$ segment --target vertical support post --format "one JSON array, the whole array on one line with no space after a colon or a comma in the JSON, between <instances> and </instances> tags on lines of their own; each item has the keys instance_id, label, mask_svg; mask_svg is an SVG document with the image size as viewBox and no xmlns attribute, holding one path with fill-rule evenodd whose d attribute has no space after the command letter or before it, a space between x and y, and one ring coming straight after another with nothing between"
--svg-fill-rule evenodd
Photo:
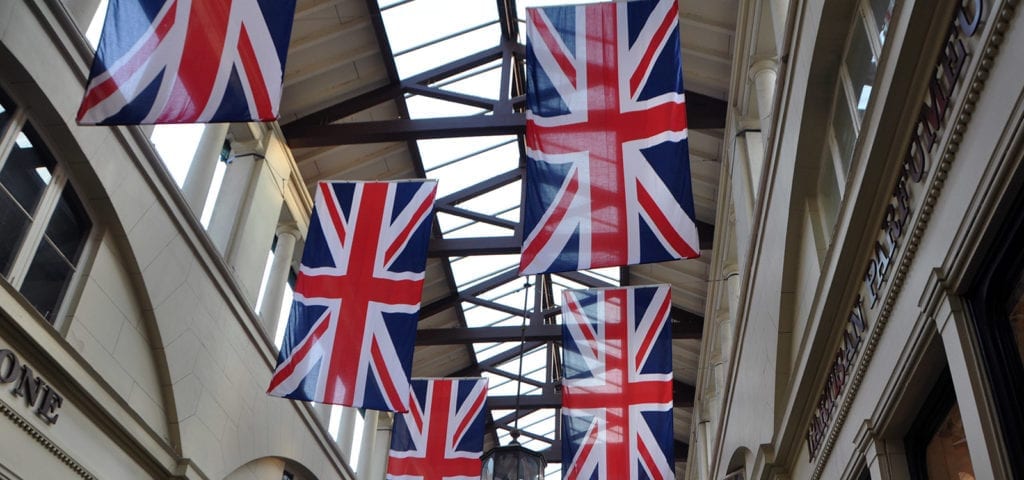
<instances>
[{"instance_id":1,"label":"vertical support post","mask_svg":"<svg viewBox=\"0 0 1024 480\"><path fill-rule=\"evenodd\" d=\"M369 475L374 456L375 436L377 432L378 419L381 412L374 410L365 410L363 432L362 432L360 453L356 470L358 477L362 480L372 479Z\"/></svg>"},{"instance_id":2,"label":"vertical support post","mask_svg":"<svg viewBox=\"0 0 1024 480\"><path fill-rule=\"evenodd\" d=\"M987 393L991 391L983 377L973 372L983 371L984 367L970 328L964 304L959 297L952 296L947 293L935 317L936 327L943 343L966 438L972 464L976 478L1010 478L1010 467L1005 461L1007 457L997 425L998 421Z\"/></svg>"},{"instance_id":3,"label":"vertical support post","mask_svg":"<svg viewBox=\"0 0 1024 480\"><path fill-rule=\"evenodd\" d=\"M376 430L372 447L373 457L367 477L368 480L384 480L387 468L393 420L393 414L389 412L379 412L377 421Z\"/></svg>"},{"instance_id":4,"label":"vertical support post","mask_svg":"<svg viewBox=\"0 0 1024 480\"><path fill-rule=\"evenodd\" d=\"M341 413L337 438L337 442L343 456L346 461L350 466L354 466L351 456L355 431L355 421L358 414L357 410L353 408L344 406L339 406Z\"/></svg>"},{"instance_id":5,"label":"vertical support post","mask_svg":"<svg viewBox=\"0 0 1024 480\"><path fill-rule=\"evenodd\" d=\"M201 137L185 180L182 187L182 192L194 215L199 218L202 214L212 183L217 164L230 124L226 123L219 123L206 125Z\"/></svg>"},{"instance_id":6,"label":"vertical support post","mask_svg":"<svg viewBox=\"0 0 1024 480\"><path fill-rule=\"evenodd\" d=\"M774 103L777 78L777 66L775 60L761 60L750 66L750 74L754 84L761 127L762 134L768 137L771 130Z\"/></svg>"},{"instance_id":7,"label":"vertical support post","mask_svg":"<svg viewBox=\"0 0 1024 480\"><path fill-rule=\"evenodd\" d=\"M272 338L275 334L281 311L285 290L288 280L298 237L298 232L294 224L283 224L278 227L277 234L277 243L274 257L268 277L260 312L260 316L265 332Z\"/></svg>"},{"instance_id":8,"label":"vertical support post","mask_svg":"<svg viewBox=\"0 0 1024 480\"><path fill-rule=\"evenodd\" d=\"M905 447L902 442L898 441L878 439L873 439L868 445L865 457L866 464L872 479L885 480L892 480L910 478L906 457Z\"/></svg>"},{"instance_id":9,"label":"vertical support post","mask_svg":"<svg viewBox=\"0 0 1024 480\"><path fill-rule=\"evenodd\" d=\"M752 221L755 206L759 192L764 161L765 146L764 141L765 135L763 132L751 131L744 134L746 148L747 172L748 177L746 180L748 184L747 190L749 191L748 197L749 201L748 222Z\"/></svg>"},{"instance_id":10,"label":"vertical support post","mask_svg":"<svg viewBox=\"0 0 1024 480\"><path fill-rule=\"evenodd\" d=\"M88 29L95 15L103 15L106 13L97 11L101 0L64 0L62 2L70 15L76 23L80 31L84 34Z\"/></svg>"}]
</instances>

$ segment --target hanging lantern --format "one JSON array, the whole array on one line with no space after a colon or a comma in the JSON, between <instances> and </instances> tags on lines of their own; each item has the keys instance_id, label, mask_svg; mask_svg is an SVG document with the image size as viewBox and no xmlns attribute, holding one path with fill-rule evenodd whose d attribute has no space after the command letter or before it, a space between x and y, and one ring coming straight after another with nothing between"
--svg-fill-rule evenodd
<instances>
[{"instance_id":1,"label":"hanging lantern","mask_svg":"<svg viewBox=\"0 0 1024 480\"><path fill-rule=\"evenodd\" d=\"M546 463L542 455L526 448L514 441L509 445L496 447L485 453L482 459L482 467L481 480L543 480Z\"/></svg>"},{"instance_id":2,"label":"hanging lantern","mask_svg":"<svg viewBox=\"0 0 1024 480\"><path fill-rule=\"evenodd\" d=\"M511 444L504 446L494 447L482 456L482 465L481 480L543 480L546 463L542 455L526 448L518 443L519 431L518 427L519 413L519 404L522 380L517 382L517 389L515 399L515 422L511 432ZM519 357L519 371L518 378L522 379L523 359L525 352L525 338L527 315L527 306L530 285L528 277L523 289L524 293L523 320L521 327L521 333ZM538 275L538 281L542 277Z\"/></svg>"}]
</instances>

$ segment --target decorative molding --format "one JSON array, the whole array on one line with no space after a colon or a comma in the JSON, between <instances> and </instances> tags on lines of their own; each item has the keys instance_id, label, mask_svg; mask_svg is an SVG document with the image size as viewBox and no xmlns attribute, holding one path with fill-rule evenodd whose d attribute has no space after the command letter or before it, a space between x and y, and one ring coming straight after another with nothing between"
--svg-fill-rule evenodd
<instances>
[{"instance_id":1,"label":"decorative molding","mask_svg":"<svg viewBox=\"0 0 1024 480\"><path fill-rule=\"evenodd\" d=\"M44 446L49 452L55 456L69 468L82 478L88 480L96 480L96 477L91 474L87 469L78 463L72 458L62 449L55 444L4 401L0 400L0 412L24 431L40 444Z\"/></svg>"},{"instance_id":2,"label":"decorative molding","mask_svg":"<svg viewBox=\"0 0 1024 480\"><path fill-rule=\"evenodd\" d=\"M1018 0L1005 0L993 18L995 26L979 50L981 54L972 78L966 85L964 101L948 134L948 140L940 155L938 164L927 189L908 242L906 246L880 312L875 320L853 377L823 445L818 453L811 480L819 480L856 395L903 285L935 206L970 121L975 108L1015 12Z\"/></svg>"}]
</instances>

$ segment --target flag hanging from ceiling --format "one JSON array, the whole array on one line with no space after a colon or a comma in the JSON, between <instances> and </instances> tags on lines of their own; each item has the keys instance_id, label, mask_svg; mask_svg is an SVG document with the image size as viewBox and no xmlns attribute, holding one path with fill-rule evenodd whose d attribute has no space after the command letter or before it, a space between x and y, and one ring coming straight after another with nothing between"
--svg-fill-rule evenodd
<instances>
[{"instance_id":1,"label":"flag hanging from ceiling","mask_svg":"<svg viewBox=\"0 0 1024 480\"><path fill-rule=\"evenodd\" d=\"M659 0L527 9L527 166L524 207L524 241L519 272L523 274L578 270L699 257L689 169L686 113L681 68L676 0Z\"/></svg>"},{"instance_id":2,"label":"flag hanging from ceiling","mask_svg":"<svg viewBox=\"0 0 1024 480\"><path fill-rule=\"evenodd\" d=\"M562 451L563 479L618 478L634 480L648 478L673 478L673 401L671 336L668 321L671 304L669 286L652 286L564 292L562 309L563 327Z\"/></svg>"},{"instance_id":3,"label":"flag hanging from ceiling","mask_svg":"<svg viewBox=\"0 0 1024 480\"><path fill-rule=\"evenodd\" d=\"M294 299L279 356L268 390L268 394L295 399L387 411L406 412L409 395L409 381L425 268L427 247L432 224L430 220L436 189L435 181L407 181L403 182L322 182L318 186L301 264L294 291Z\"/></svg>"},{"instance_id":4,"label":"flag hanging from ceiling","mask_svg":"<svg viewBox=\"0 0 1024 480\"><path fill-rule=\"evenodd\" d=\"M124 125L131 124L271 121L277 118L285 63L296 0L110 0L98 47L77 119L80 124Z\"/></svg>"},{"instance_id":5,"label":"flag hanging from ceiling","mask_svg":"<svg viewBox=\"0 0 1024 480\"><path fill-rule=\"evenodd\" d=\"M387 468L387 479L392 480L464 480L479 479L481 474L481 456L483 452L484 412L487 389L487 380L482 378L412 379L412 391L408 412L395 417Z\"/></svg>"}]
</instances>

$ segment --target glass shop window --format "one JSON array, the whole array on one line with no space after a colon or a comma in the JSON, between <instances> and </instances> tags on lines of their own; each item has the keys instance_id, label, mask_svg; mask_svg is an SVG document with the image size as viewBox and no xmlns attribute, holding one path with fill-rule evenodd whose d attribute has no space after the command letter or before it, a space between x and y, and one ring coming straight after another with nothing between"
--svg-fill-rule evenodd
<instances>
[{"instance_id":1,"label":"glass shop window","mask_svg":"<svg viewBox=\"0 0 1024 480\"><path fill-rule=\"evenodd\" d=\"M939 377L911 427L906 438L908 465L912 479L943 480L975 480L966 436L949 369L947 367Z\"/></svg>"},{"instance_id":2,"label":"glass shop window","mask_svg":"<svg viewBox=\"0 0 1024 480\"><path fill-rule=\"evenodd\" d=\"M927 478L937 480L964 480L975 478L970 458L964 429L958 406L954 405L942 420L926 447L926 462Z\"/></svg>"},{"instance_id":3,"label":"glass shop window","mask_svg":"<svg viewBox=\"0 0 1024 480\"><path fill-rule=\"evenodd\" d=\"M1024 250L1020 249L1024 241L1024 196L1017 191L1015 199L1007 202L1009 217L991 234L996 240L982 261L982 269L968 296L971 313L971 323L987 375L988 393L993 402L1011 478L1024 478L1024 407L1024 334ZM1019 171L1018 178L1024 173Z\"/></svg>"},{"instance_id":4,"label":"glass shop window","mask_svg":"<svg viewBox=\"0 0 1024 480\"><path fill-rule=\"evenodd\" d=\"M52 324L55 320L62 300L74 275L92 224L78 195L68 181L66 173L42 141L30 123L23 120L21 126L13 122L0 136L0 169L0 273L13 286ZM12 120L11 115L2 119Z\"/></svg>"},{"instance_id":5,"label":"glass shop window","mask_svg":"<svg viewBox=\"0 0 1024 480\"><path fill-rule=\"evenodd\" d=\"M1007 310L1009 312L1008 321L1012 335L1012 342L1016 347L1016 354L1021 363L1024 367L1024 275L1020 276L1015 285L1008 303Z\"/></svg>"}]
</instances>

